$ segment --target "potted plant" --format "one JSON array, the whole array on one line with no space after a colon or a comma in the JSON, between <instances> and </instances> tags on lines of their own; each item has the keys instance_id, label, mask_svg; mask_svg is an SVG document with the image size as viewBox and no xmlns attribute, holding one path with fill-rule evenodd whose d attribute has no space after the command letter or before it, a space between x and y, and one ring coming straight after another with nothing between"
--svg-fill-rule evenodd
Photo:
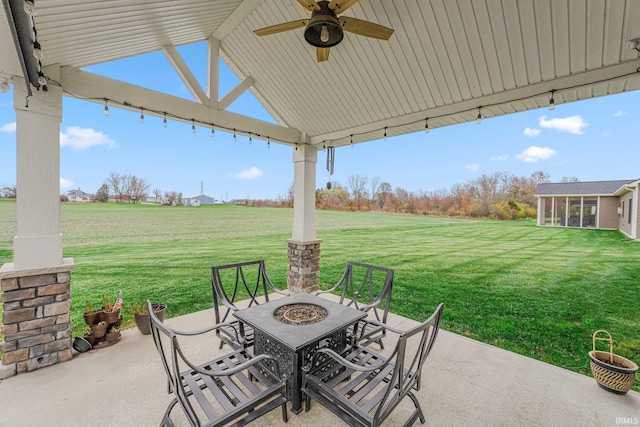
<instances>
[{"instance_id":1,"label":"potted plant","mask_svg":"<svg viewBox=\"0 0 640 427\"><path fill-rule=\"evenodd\" d=\"M593 351L589 352L591 370L596 381L601 388L616 394L626 394L631 388L635 381L635 374L638 369L637 364L621 356L614 354L612 349L613 343L611 335L606 330L599 330L593 333ZM596 351L596 340L609 341L609 352L601 351ZM607 334L607 337L597 337L599 333Z\"/></svg>"},{"instance_id":2,"label":"potted plant","mask_svg":"<svg viewBox=\"0 0 640 427\"><path fill-rule=\"evenodd\" d=\"M117 322L119 318L120 314L120 308L114 309L114 307L107 299L105 295L103 295L103 308L102 306L103 314L103 320L108 324L113 324Z\"/></svg>"},{"instance_id":3,"label":"potted plant","mask_svg":"<svg viewBox=\"0 0 640 427\"><path fill-rule=\"evenodd\" d=\"M150 323L149 315L148 315L146 303L134 305L134 313L135 317L136 325L138 329L143 335L147 335L151 334ZM158 317L160 321L164 320L167 305L162 303L152 304L154 314Z\"/></svg>"},{"instance_id":4,"label":"potted plant","mask_svg":"<svg viewBox=\"0 0 640 427\"><path fill-rule=\"evenodd\" d=\"M112 343L117 342L120 338L120 330L118 327L112 326L114 327L111 327L106 335L106 340L108 343Z\"/></svg>"},{"instance_id":5,"label":"potted plant","mask_svg":"<svg viewBox=\"0 0 640 427\"><path fill-rule=\"evenodd\" d=\"M86 303L85 311L83 315L86 324L90 326L99 322L102 320L102 316L103 310L94 310L91 302L87 300Z\"/></svg>"},{"instance_id":6,"label":"potted plant","mask_svg":"<svg viewBox=\"0 0 640 427\"><path fill-rule=\"evenodd\" d=\"M92 335L97 339L104 337L107 331L108 325L105 321L100 321L100 322L96 324L92 324L90 327L92 332Z\"/></svg>"}]
</instances>

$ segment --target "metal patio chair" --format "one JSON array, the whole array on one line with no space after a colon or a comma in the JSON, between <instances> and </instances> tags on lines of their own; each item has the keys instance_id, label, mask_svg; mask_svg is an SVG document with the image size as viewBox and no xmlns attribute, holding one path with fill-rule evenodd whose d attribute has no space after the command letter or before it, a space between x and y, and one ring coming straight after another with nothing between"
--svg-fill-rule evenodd
<instances>
[{"instance_id":1,"label":"metal patio chair","mask_svg":"<svg viewBox=\"0 0 640 427\"><path fill-rule=\"evenodd\" d=\"M376 321L385 324L387 319L392 292L394 270L387 268L352 261L348 261L344 272L338 283L329 290L316 292L316 295L320 295L340 291L340 303L373 314ZM366 346L373 342L377 342L383 350L384 346L382 339L386 334L386 330L379 324L365 320L360 322L364 324L364 328L360 327L357 332L351 328L349 332L356 340L362 341L361 345Z\"/></svg>"},{"instance_id":2,"label":"metal patio chair","mask_svg":"<svg viewBox=\"0 0 640 427\"><path fill-rule=\"evenodd\" d=\"M282 380L277 361L268 355L253 356L247 349L238 349L215 359L202 364L195 364L186 356L179 343L179 337L195 337L225 327L232 329L233 326L217 324L199 331L181 332L170 328L160 321L153 311L151 304L148 300L147 304L153 338L168 379L168 392L175 396L168 406L161 422L161 426L174 426L170 417L173 407L179 402L191 426L221 426L233 422L237 425L244 425L280 406L284 423L288 421L286 406L286 383Z\"/></svg>"},{"instance_id":3,"label":"metal patio chair","mask_svg":"<svg viewBox=\"0 0 640 427\"><path fill-rule=\"evenodd\" d=\"M411 427L418 418L424 425L425 419L420 404L414 392L420 390L422 369L426 359L432 348L438 333L443 304L440 304L433 314L423 323L406 331L402 331L380 324L392 332L398 334L398 341L390 357L384 357L363 346L356 344L339 354L329 349L321 349L314 354L310 362L303 370L304 374L302 390L305 394L306 412L310 409L311 399L316 400L351 426L378 426L387 419L405 396L409 396L416 408L404 424Z\"/></svg>"},{"instance_id":4,"label":"metal patio chair","mask_svg":"<svg viewBox=\"0 0 640 427\"><path fill-rule=\"evenodd\" d=\"M232 318L231 314L239 309L236 305L237 301L249 299L248 307L260 304L259 298L264 297L265 302L269 302L269 291L286 296L290 293L278 290L272 283L267 273L264 260L259 260L211 267L212 279L213 303L216 323L230 323L235 329L221 328L216 331L216 335L220 340L220 349L225 342L233 348L248 347L253 346L254 338L254 333L252 328ZM233 332L238 329L242 343L237 341L237 335Z\"/></svg>"}]
</instances>

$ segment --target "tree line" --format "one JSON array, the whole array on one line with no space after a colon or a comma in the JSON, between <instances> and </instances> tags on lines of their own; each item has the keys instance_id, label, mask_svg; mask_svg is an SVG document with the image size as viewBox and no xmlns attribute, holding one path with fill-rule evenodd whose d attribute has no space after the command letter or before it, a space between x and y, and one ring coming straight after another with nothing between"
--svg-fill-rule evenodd
<instances>
[{"instance_id":1,"label":"tree line","mask_svg":"<svg viewBox=\"0 0 640 427\"><path fill-rule=\"evenodd\" d=\"M414 214L503 219L535 218L537 210L537 201L534 195L537 184L549 181L549 175L539 170L526 178L498 172L490 175L484 175L461 184L456 182L451 188L432 191L409 191L400 187L393 188L389 182L381 181L379 177L370 178L366 176L356 175L349 176L344 184L332 181L330 187L316 190L316 205L317 209L356 211L373 211Z\"/></svg>"}]
</instances>

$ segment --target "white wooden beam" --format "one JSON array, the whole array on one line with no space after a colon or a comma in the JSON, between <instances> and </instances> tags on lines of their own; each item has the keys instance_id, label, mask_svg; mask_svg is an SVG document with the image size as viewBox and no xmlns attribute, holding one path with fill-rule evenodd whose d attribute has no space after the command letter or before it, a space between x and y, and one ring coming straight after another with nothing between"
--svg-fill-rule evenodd
<instances>
[{"instance_id":1,"label":"white wooden beam","mask_svg":"<svg viewBox=\"0 0 640 427\"><path fill-rule=\"evenodd\" d=\"M349 136L378 131L386 126L390 128L402 126L410 123L423 121L428 117L432 118L436 117L451 116L455 124L470 111L480 106L485 107L495 105L519 102L524 99L534 98L538 96L547 97L551 90L555 90L556 104L564 89L584 86L595 85L599 82L605 84L616 79L628 80L640 78L640 73L637 78L635 74L640 67L640 58L631 61L568 76L531 85L459 102L414 113L351 128L324 134L316 135L310 138L310 144L315 145L322 145L324 141L342 140L339 145L349 145ZM367 140L379 139L381 135L369 138Z\"/></svg>"},{"instance_id":2,"label":"white wooden beam","mask_svg":"<svg viewBox=\"0 0 640 427\"><path fill-rule=\"evenodd\" d=\"M207 86L209 102L209 105L215 108L218 108L219 87L219 74L220 44L220 40L209 36L208 43L208 61Z\"/></svg>"},{"instance_id":3,"label":"white wooden beam","mask_svg":"<svg viewBox=\"0 0 640 427\"><path fill-rule=\"evenodd\" d=\"M219 101L218 106L219 109L224 110L256 82L251 76L249 76L243 80L234 88L221 100Z\"/></svg>"},{"instance_id":4,"label":"white wooden beam","mask_svg":"<svg viewBox=\"0 0 640 427\"><path fill-rule=\"evenodd\" d=\"M261 0L244 0L225 20L216 30L212 35L215 39L222 40L232 32L237 26L240 23L263 1Z\"/></svg>"},{"instance_id":5,"label":"white wooden beam","mask_svg":"<svg viewBox=\"0 0 640 427\"><path fill-rule=\"evenodd\" d=\"M209 97L207 96L195 77L174 46L170 45L166 45L161 48L163 52L175 70L196 100L202 104L209 105Z\"/></svg>"},{"instance_id":6,"label":"white wooden beam","mask_svg":"<svg viewBox=\"0 0 640 427\"><path fill-rule=\"evenodd\" d=\"M61 81L63 89L77 97L101 104L107 98L121 104L128 103L130 107L119 105L117 107L126 108L138 112L140 107L144 108L145 114L162 117L165 111L169 117L176 116L181 122L190 123L192 119L201 123L213 124L219 127L229 129L237 129L239 133L250 132L255 136L269 137L271 141L289 144L294 144L301 141L301 133L297 130L266 122L239 114L217 109L192 101L126 83L69 67L63 67L61 71Z\"/></svg>"}]
</instances>

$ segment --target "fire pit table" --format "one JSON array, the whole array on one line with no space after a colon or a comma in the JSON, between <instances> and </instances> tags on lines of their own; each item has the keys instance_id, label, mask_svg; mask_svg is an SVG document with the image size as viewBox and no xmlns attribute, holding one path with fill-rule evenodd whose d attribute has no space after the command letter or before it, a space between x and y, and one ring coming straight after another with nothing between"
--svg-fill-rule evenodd
<instances>
[{"instance_id":1,"label":"fire pit table","mask_svg":"<svg viewBox=\"0 0 640 427\"><path fill-rule=\"evenodd\" d=\"M347 327L366 317L367 313L306 293L301 293L235 312L234 317L254 328L254 354L271 354L278 362L281 373L287 380L287 395L292 403L292 411L297 415L302 409L302 393L301 388L302 368L317 350L326 347L340 352L347 347Z\"/></svg>"}]
</instances>

